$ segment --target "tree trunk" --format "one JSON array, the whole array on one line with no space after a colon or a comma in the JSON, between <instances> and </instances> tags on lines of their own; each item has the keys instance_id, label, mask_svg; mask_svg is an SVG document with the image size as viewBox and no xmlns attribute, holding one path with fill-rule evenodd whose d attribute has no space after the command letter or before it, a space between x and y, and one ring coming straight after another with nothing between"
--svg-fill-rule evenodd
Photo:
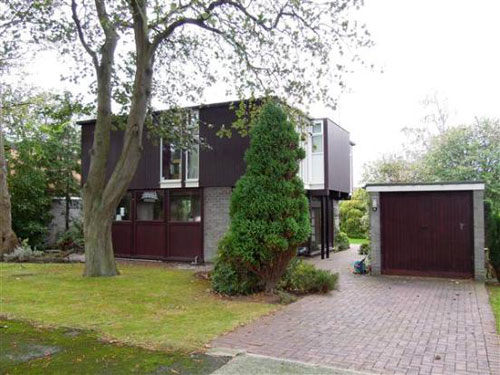
<instances>
[{"instance_id":1,"label":"tree trunk","mask_svg":"<svg viewBox=\"0 0 500 375\"><path fill-rule=\"evenodd\" d=\"M7 182L7 167L4 144L2 127L0 124L0 257L7 253L11 252L18 244L19 242L16 235L12 229L11 206L10 194L9 194Z\"/></svg>"},{"instance_id":2,"label":"tree trunk","mask_svg":"<svg viewBox=\"0 0 500 375\"><path fill-rule=\"evenodd\" d=\"M92 277L99 276L115 276L119 274L114 258L111 233L112 222L113 218L111 214L101 209L94 209L91 214L84 211L85 251L85 265L84 276ZM94 202L94 205L86 204L86 208L92 207L96 207L98 202Z\"/></svg>"},{"instance_id":3,"label":"tree trunk","mask_svg":"<svg viewBox=\"0 0 500 375\"><path fill-rule=\"evenodd\" d=\"M87 180L83 192L84 216L84 231L86 266L83 276L113 276L119 274L114 259L111 228L115 211L121 199L126 192L135 174L141 156L142 146L142 134L149 100L151 93L153 69L153 51L147 37L147 32L143 25L143 17L146 11L144 3L142 11L134 13L134 26L136 34L136 68L132 99L123 141L123 146L118 160L110 177L106 180L106 171L109 153L112 114L111 109L112 72L114 49L103 55L103 60L98 70L98 111L89 171Z\"/></svg>"},{"instance_id":4,"label":"tree trunk","mask_svg":"<svg viewBox=\"0 0 500 375\"><path fill-rule=\"evenodd\" d=\"M259 276L265 281L265 286L264 286L266 294L274 294L276 286L285 272L290 262L295 255L297 249L293 248L279 254L273 259L272 263L266 266L263 273Z\"/></svg>"}]
</instances>

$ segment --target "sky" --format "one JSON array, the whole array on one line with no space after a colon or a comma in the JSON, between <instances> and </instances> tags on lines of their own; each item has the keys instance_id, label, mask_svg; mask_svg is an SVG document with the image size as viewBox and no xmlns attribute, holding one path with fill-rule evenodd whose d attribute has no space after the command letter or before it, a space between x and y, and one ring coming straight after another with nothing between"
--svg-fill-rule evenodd
<instances>
[{"instance_id":1,"label":"sky","mask_svg":"<svg viewBox=\"0 0 500 375\"><path fill-rule=\"evenodd\" d=\"M356 143L354 154L354 185L361 185L362 166L366 163L378 159L384 153L398 152L405 139L401 131L404 127L422 125L423 116L429 111L421 103L426 96L435 95L447 105L450 116L449 123L453 125L473 122L476 117L500 117L500 21L500 1L494 0L467 1L463 0L365 0L365 4L358 16L367 26L376 45L361 55L367 62L376 64L373 70L359 68L347 78L348 92L340 93L332 86L333 93L338 96L338 108L334 111L318 103L312 104L310 112L311 117L328 117L350 131L352 141ZM62 64L54 54L46 53L37 63L29 67L26 79L44 88L59 89L65 86L58 81ZM221 91L210 96L215 101L222 101L226 99Z\"/></svg>"}]
</instances>

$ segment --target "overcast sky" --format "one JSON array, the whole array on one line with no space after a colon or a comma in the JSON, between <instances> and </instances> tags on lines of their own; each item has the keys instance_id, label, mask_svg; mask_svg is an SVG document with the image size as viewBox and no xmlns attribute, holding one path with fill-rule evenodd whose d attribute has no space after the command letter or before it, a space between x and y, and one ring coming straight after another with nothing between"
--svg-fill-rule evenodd
<instances>
[{"instance_id":1,"label":"overcast sky","mask_svg":"<svg viewBox=\"0 0 500 375\"><path fill-rule=\"evenodd\" d=\"M351 138L356 143L354 171L355 183L359 183L364 163L378 158L381 154L398 150L403 140L401 129L406 126L420 125L425 112L420 101L427 96L436 93L447 102L450 113L450 122L454 124L472 122L475 117L500 117L500 1L493 0L366 0L366 4L360 15L366 23L376 45L364 54L365 59L376 64L378 69L371 71L360 69L347 80L350 91L340 96L338 110L334 112L319 104L313 106L310 113L314 117L329 117L351 132ZM30 69L32 73L27 79L45 88L60 88L59 75L61 69L52 55L46 54L44 63L39 61ZM222 92L210 97L217 101L225 100Z\"/></svg>"}]
</instances>

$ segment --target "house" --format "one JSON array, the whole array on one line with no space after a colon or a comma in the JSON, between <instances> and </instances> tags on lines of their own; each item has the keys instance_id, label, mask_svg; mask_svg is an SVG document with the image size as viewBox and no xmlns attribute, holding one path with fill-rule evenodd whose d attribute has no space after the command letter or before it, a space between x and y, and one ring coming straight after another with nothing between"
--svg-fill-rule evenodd
<instances>
[{"instance_id":1,"label":"house","mask_svg":"<svg viewBox=\"0 0 500 375\"><path fill-rule=\"evenodd\" d=\"M143 153L136 173L127 193L117 208L112 232L115 254L120 257L188 261L209 261L214 258L219 241L229 226L229 205L231 192L237 181L245 172L244 154L249 145L249 137L243 137L236 132L230 138L217 136L221 127L231 125L237 118L233 103L227 102L189 108L192 118L198 119L199 135L211 147L199 147L189 150L181 150L170 144L151 139L146 134L143 138ZM327 253L333 247L334 227L334 209L340 199L349 199L352 188L352 145L348 132L329 119L315 119L310 121L308 140L304 141L307 157L301 162L300 171L310 203L313 234L303 249L310 254L318 252ZM92 146L95 120L79 122L82 128L82 179L85 183L90 162L90 150ZM112 131L108 173L112 171L121 150L123 139L123 131Z\"/></svg>"},{"instance_id":2,"label":"house","mask_svg":"<svg viewBox=\"0 0 500 375\"><path fill-rule=\"evenodd\" d=\"M481 182L443 182L439 183L393 184L367 184L366 188L371 197L371 257L372 273L377 274L427 276L455 278L474 278L479 281L485 279L484 196L485 184Z\"/></svg>"}]
</instances>

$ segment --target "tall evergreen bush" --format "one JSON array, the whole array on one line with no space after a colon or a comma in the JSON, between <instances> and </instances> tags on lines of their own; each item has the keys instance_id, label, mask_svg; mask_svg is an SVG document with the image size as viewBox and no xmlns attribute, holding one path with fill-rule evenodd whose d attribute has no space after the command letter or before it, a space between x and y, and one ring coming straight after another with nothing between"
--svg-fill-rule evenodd
<instances>
[{"instance_id":1,"label":"tall evergreen bush","mask_svg":"<svg viewBox=\"0 0 500 375\"><path fill-rule=\"evenodd\" d=\"M226 290L240 291L248 289L263 288L269 293L273 292L290 261L296 254L298 247L308 239L311 230L307 200L302 181L297 175L300 160L305 157L305 152L300 146L300 139L295 127L279 104L271 102L264 104L250 132L250 146L245 155L247 167L245 175L240 178L232 194L230 208L230 227L219 248L219 257L214 268L214 288L220 291L224 281L235 284L245 283L245 288L235 285L226 286ZM250 286L252 276L257 280Z\"/></svg>"},{"instance_id":2,"label":"tall evergreen bush","mask_svg":"<svg viewBox=\"0 0 500 375\"><path fill-rule=\"evenodd\" d=\"M494 205L489 202L486 202L486 244L489 250L489 260L491 264L495 271L497 279L500 283L500 213L494 209Z\"/></svg>"}]
</instances>

